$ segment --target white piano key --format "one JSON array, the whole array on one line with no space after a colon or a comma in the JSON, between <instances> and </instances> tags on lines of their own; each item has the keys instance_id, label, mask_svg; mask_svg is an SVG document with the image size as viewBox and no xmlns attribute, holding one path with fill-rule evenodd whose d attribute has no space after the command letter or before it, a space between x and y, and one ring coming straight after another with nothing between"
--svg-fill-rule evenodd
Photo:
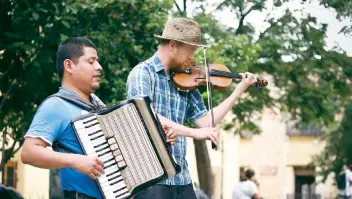
<instances>
[{"instance_id":1,"label":"white piano key","mask_svg":"<svg viewBox=\"0 0 352 199\"><path fill-rule=\"evenodd\" d=\"M96 137L101 137L101 136L105 137L106 136L102 133L104 132L100 132L95 134L94 135L88 136L88 134L79 136L82 141L88 140L93 141L96 139L98 138Z\"/></svg>"},{"instance_id":2,"label":"white piano key","mask_svg":"<svg viewBox=\"0 0 352 199\"><path fill-rule=\"evenodd\" d=\"M109 143L101 143L103 144L98 145L100 144L96 145L96 147L93 146L94 150L98 151L99 150L103 149L104 148L108 148L106 147L110 148L108 144Z\"/></svg>"},{"instance_id":3,"label":"white piano key","mask_svg":"<svg viewBox=\"0 0 352 199\"><path fill-rule=\"evenodd\" d=\"M127 190L128 192L127 187L126 189L122 189L119 191L113 194L117 195L115 196L120 195L126 192ZM120 184L120 186L121 186L121 185Z\"/></svg>"},{"instance_id":4,"label":"white piano key","mask_svg":"<svg viewBox=\"0 0 352 199\"><path fill-rule=\"evenodd\" d=\"M119 195L123 193L124 192L128 191L126 184L125 185L124 181L121 181L114 185L114 188L116 188L115 190L121 189L115 193L115 194Z\"/></svg>"},{"instance_id":5,"label":"white piano key","mask_svg":"<svg viewBox=\"0 0 352 199\"><path fill-rule=\"evenodd\" d=\"M116 166L118 165L115 165L106 169L106 173L105 173L108 178L115 173L119 173L120 176L121 174L118 167Z\"/></svg>"},{"instance_id":6,"label":"white piano key","mask_svg":"<svg viewBox=\"0 0 352 199\"><path fill-rule=\"evenodd\" d=\"M102 156L104 154L108 152L110 152L112 151L108 148L101 151L97 152L96 152L98 156Z\"/></svg>"},{"instance_id":7,"label":"white piano key","mask_svg":"<svg viewBox=\"0 0 352 199\"><path fill-rule=\"evenodd\" d=\"M117 164L116 161L113 159L108 162L104 163L104 168L108 168L111 167L112 165L116 165ZM110 165L110 166L109 165ZM108 167L109 166L109 167Z\"/></svg>"},{"instance_id":8,"label":"white piano key","mask_svg":"<svg viewBox=\"0 0 352 199\"><path fill-rule=\"evenodd\" d=\"M104 137L101 137L97 139L92 141L90 139L82 140L81 141L82 144L84 145L88 145L92 147L93 149L95 145L96 146L97 146L103 143L106 143L106 141Z\"/></svg>"},{"instance_id":9,"label":"white piano key","mask_svg":"<svg viewBox=\"0 0 352 199\"><path fill-rule=\"evenodd\" d=\"M102 137L93 141L89 141L91 142L88 144L92 145L93 149L96 145L97 146L103 143L106 143L106 139Z\"/></svg>"},{"instance_id":10,"label":"white piano key","mask_svg":"<svg viewBox=\"0 0 352 199\"><path fill-rule=\"evenodd\" d=\"M111 187L102 187L102 189L106 198L108 198L114 196L114 192L113 194L112 189Z\"/></svg>"},{"instance_id":11,"label":"white piano key","mask_svg":"<svg viewBox=\"0 0 352 199\"><path fill-rule=\"evenodd\" d=\"M127 193L120 196L116 198L116 197L113 199L122 199L131 195L130 194L128 191Z\"/></svg>"},{"instance_id":12,"label":"white piano key","mask_svg":"<svg viewBox=\"0 0 352 199\"><path fill-rule=\"evenodd\" d=\"M81 120L74 122L75 128L78 129L83 128L87 125L85 124L84 123L90 120L95 119L97 118L95 114L94 116L89 117L83 120Z\"/></svg>"},{"instance_id":13,"label":"white piano key","mask_svg":"<svg viewBox=\"0 0 352 199\"><path fill-rule=\"evenodd\" d=\"M114 179L112 178L122 177L120 172L116 172L111 175L107 176L108 179Z\"/></svg>"},{"instance_id":14,"label":"white piano key","mask_svg":"<svg viewBox=\"0 0 352 199\"><path fill-rule=\"evenodd\" d=\"M111 180L109 180L109 184L113 187L115 187L121 182L123 182L123 185L124 183L125 182L121 179L123 178L117 177L119 178L115 178Z\"/></svg>"},{"instance_id":15,"label":"white piano key","mask_svg":"<svg viewBox=\"0 0 352 199\"><path fill-rule=\"evenodd\" d=\"M91 146L87 145L86 147L85 145L85 150L87 155L90 156L98 156L100 157L98 158L102 158L106 156L107 155L112 156L112 153L111 152L103 155L104 156L99 156L100 155L110 150L109 149L109 148L102 150L104 151L97 152L96 149Z\"/></svg>"},{"instance_id":16,"label":"white piano key","mask_svg":"<svg viewBox=\"0 0 352 199\"><path fill-rule=\"evenodd\" d=\"M96 131L100 131L102 130L100 126L99 125L95 125L95 126L85 129L81 129L76 132L81 136L88 135L89 135L89 134L94 132Z\"/></svg>"}]
</instances>

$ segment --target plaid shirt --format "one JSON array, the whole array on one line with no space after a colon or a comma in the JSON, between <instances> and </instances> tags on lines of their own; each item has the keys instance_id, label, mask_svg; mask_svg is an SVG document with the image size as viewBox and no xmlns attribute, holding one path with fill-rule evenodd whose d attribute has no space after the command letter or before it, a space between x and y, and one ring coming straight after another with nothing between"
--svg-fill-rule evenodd
<instances>
[{"instance_id":1,"label":"plaid shirt","mask_svg":"<svg viewBox=\"0 0 352 199\"><path fill-rule=\"evenodd\" d=\"M162 64L156 54L154 56L144 62L139 63L129 74L126 86L128 98L141 97L149 96L152 102L153 109L159 114L177 123L182 124L187 120L192 121L196 120L202 116L206 115L207 111L201 95L197 89L187 92L179 91L174 86L170 76L166 73ZM174 156L176 161L181 167L181 172L174 177L163 182L162 184L173 185L186 185L192 183L192 181L188 169L188 165L186 159L186 138L182 136L177 136L175 143L172 147Z\"/></svg>"}]
</instances>

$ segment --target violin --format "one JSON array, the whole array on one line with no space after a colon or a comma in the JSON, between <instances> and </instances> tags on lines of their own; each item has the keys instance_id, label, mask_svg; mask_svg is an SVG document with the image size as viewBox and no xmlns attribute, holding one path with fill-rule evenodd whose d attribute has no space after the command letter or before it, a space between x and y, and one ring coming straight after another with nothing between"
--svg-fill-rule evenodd
<instances>
[{"instance_id":1,"label":"violin","mask_svg":"<svg viewBox=\"0 0 352 199\"><path fill-rule=\"evenodd\" d=\"M181 72L171 74L173 82L176 88L183 91L187 91L192 90L198 87L207 85L206 74L206 70L199 67L194 66L192 67L187 67ZM237 73L233 74L226 66L219 64L209 64L210 76L210 82L212 87L216 89L223 90L230 86L233 79L242 79L241 75ZM258 78L255 84L256 87L261 90L263 87L267 86L268 82L267 80L262 80Z\"/></svg>"}]
</instances>

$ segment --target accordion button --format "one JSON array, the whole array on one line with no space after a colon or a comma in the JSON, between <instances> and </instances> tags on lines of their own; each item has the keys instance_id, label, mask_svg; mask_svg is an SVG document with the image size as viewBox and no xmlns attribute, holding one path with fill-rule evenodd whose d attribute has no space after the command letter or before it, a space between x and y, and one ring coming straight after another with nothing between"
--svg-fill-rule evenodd
<instances>
[{"instance_id":1,"label":"accordion button","mask_svg":"<svg viewBox=\"0 0 352 199\"><path fill-rule=\"evenodd\" d=\"M119 148L117 144L116 143L111 145L110 144L110 149L113 151Z\"/></svg>"},{"instance_id":2,"label":"accordion button","mask_svg":"<svg viewBox=\"0 0 352 199\"><path fill-rule=\"evenodd\" d=\"M121 168L125 167L126 165L125 161L121 161L119 162L118 163L118 167Z\"/></svg>"},{"instance_id":3,"label":"accordion button","mask_svg":"<svg viewBox=\"0 0 352 199\"><path fill-rule=\"evenodd\" d=\"M108 141L109 144L111 145L115 143L116 143L116 142L115 138L109 138Z\"/></svg>"},{"instance_id":4,"label":"accordion button","mask_svg":"<svg viewBox=\"0 0 352 199\"><path fill-rule=\"evenodd\" d=\"M113 150L113 155L116 156L120 155L121 153L122 152L118 149L114 151Z\"/></svg>"},{"instance_id":5,"label":"accordion button","mask_svg":"<svg viewBox=\"0 0 352 199\"><path fill-rule=\"evenodd\" d=\"M119 162L123 160L123 159L122 155L119 155L115 157L116 161Z\"/></svg>"}]
</instances>

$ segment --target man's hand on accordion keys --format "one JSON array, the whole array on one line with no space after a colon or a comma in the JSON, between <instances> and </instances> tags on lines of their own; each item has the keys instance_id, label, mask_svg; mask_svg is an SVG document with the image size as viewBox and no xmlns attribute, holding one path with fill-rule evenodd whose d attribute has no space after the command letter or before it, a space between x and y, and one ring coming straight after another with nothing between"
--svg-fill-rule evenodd
<instances>
[{"instance_id":1,"label":"man's hand on accordion keys","mask_svg":"<svg viewBox=\"0 0 352 199\"><path fill-rule=\"evenodd\" d=\"M173 130L171 126L168 124L164 124L162 125L165 133L166 134L167 142L171 144L172 145L173 145L176 139L176 134Z\"/></svg>"},{"instance_id":2,"label":"man's hand on accordion keys","mask_svg":"<svg viewBox=\"0 0 352 199\"><path fill-rule=\"evenodd\" d=\"M104 162L97 157L95 156L88 156L84 155L74 154L74 156L72 162L72 168L73 168L78 171L87 175L93 179L97 179L102 174L104 174Z\"/></svg>"}]
</instances>

